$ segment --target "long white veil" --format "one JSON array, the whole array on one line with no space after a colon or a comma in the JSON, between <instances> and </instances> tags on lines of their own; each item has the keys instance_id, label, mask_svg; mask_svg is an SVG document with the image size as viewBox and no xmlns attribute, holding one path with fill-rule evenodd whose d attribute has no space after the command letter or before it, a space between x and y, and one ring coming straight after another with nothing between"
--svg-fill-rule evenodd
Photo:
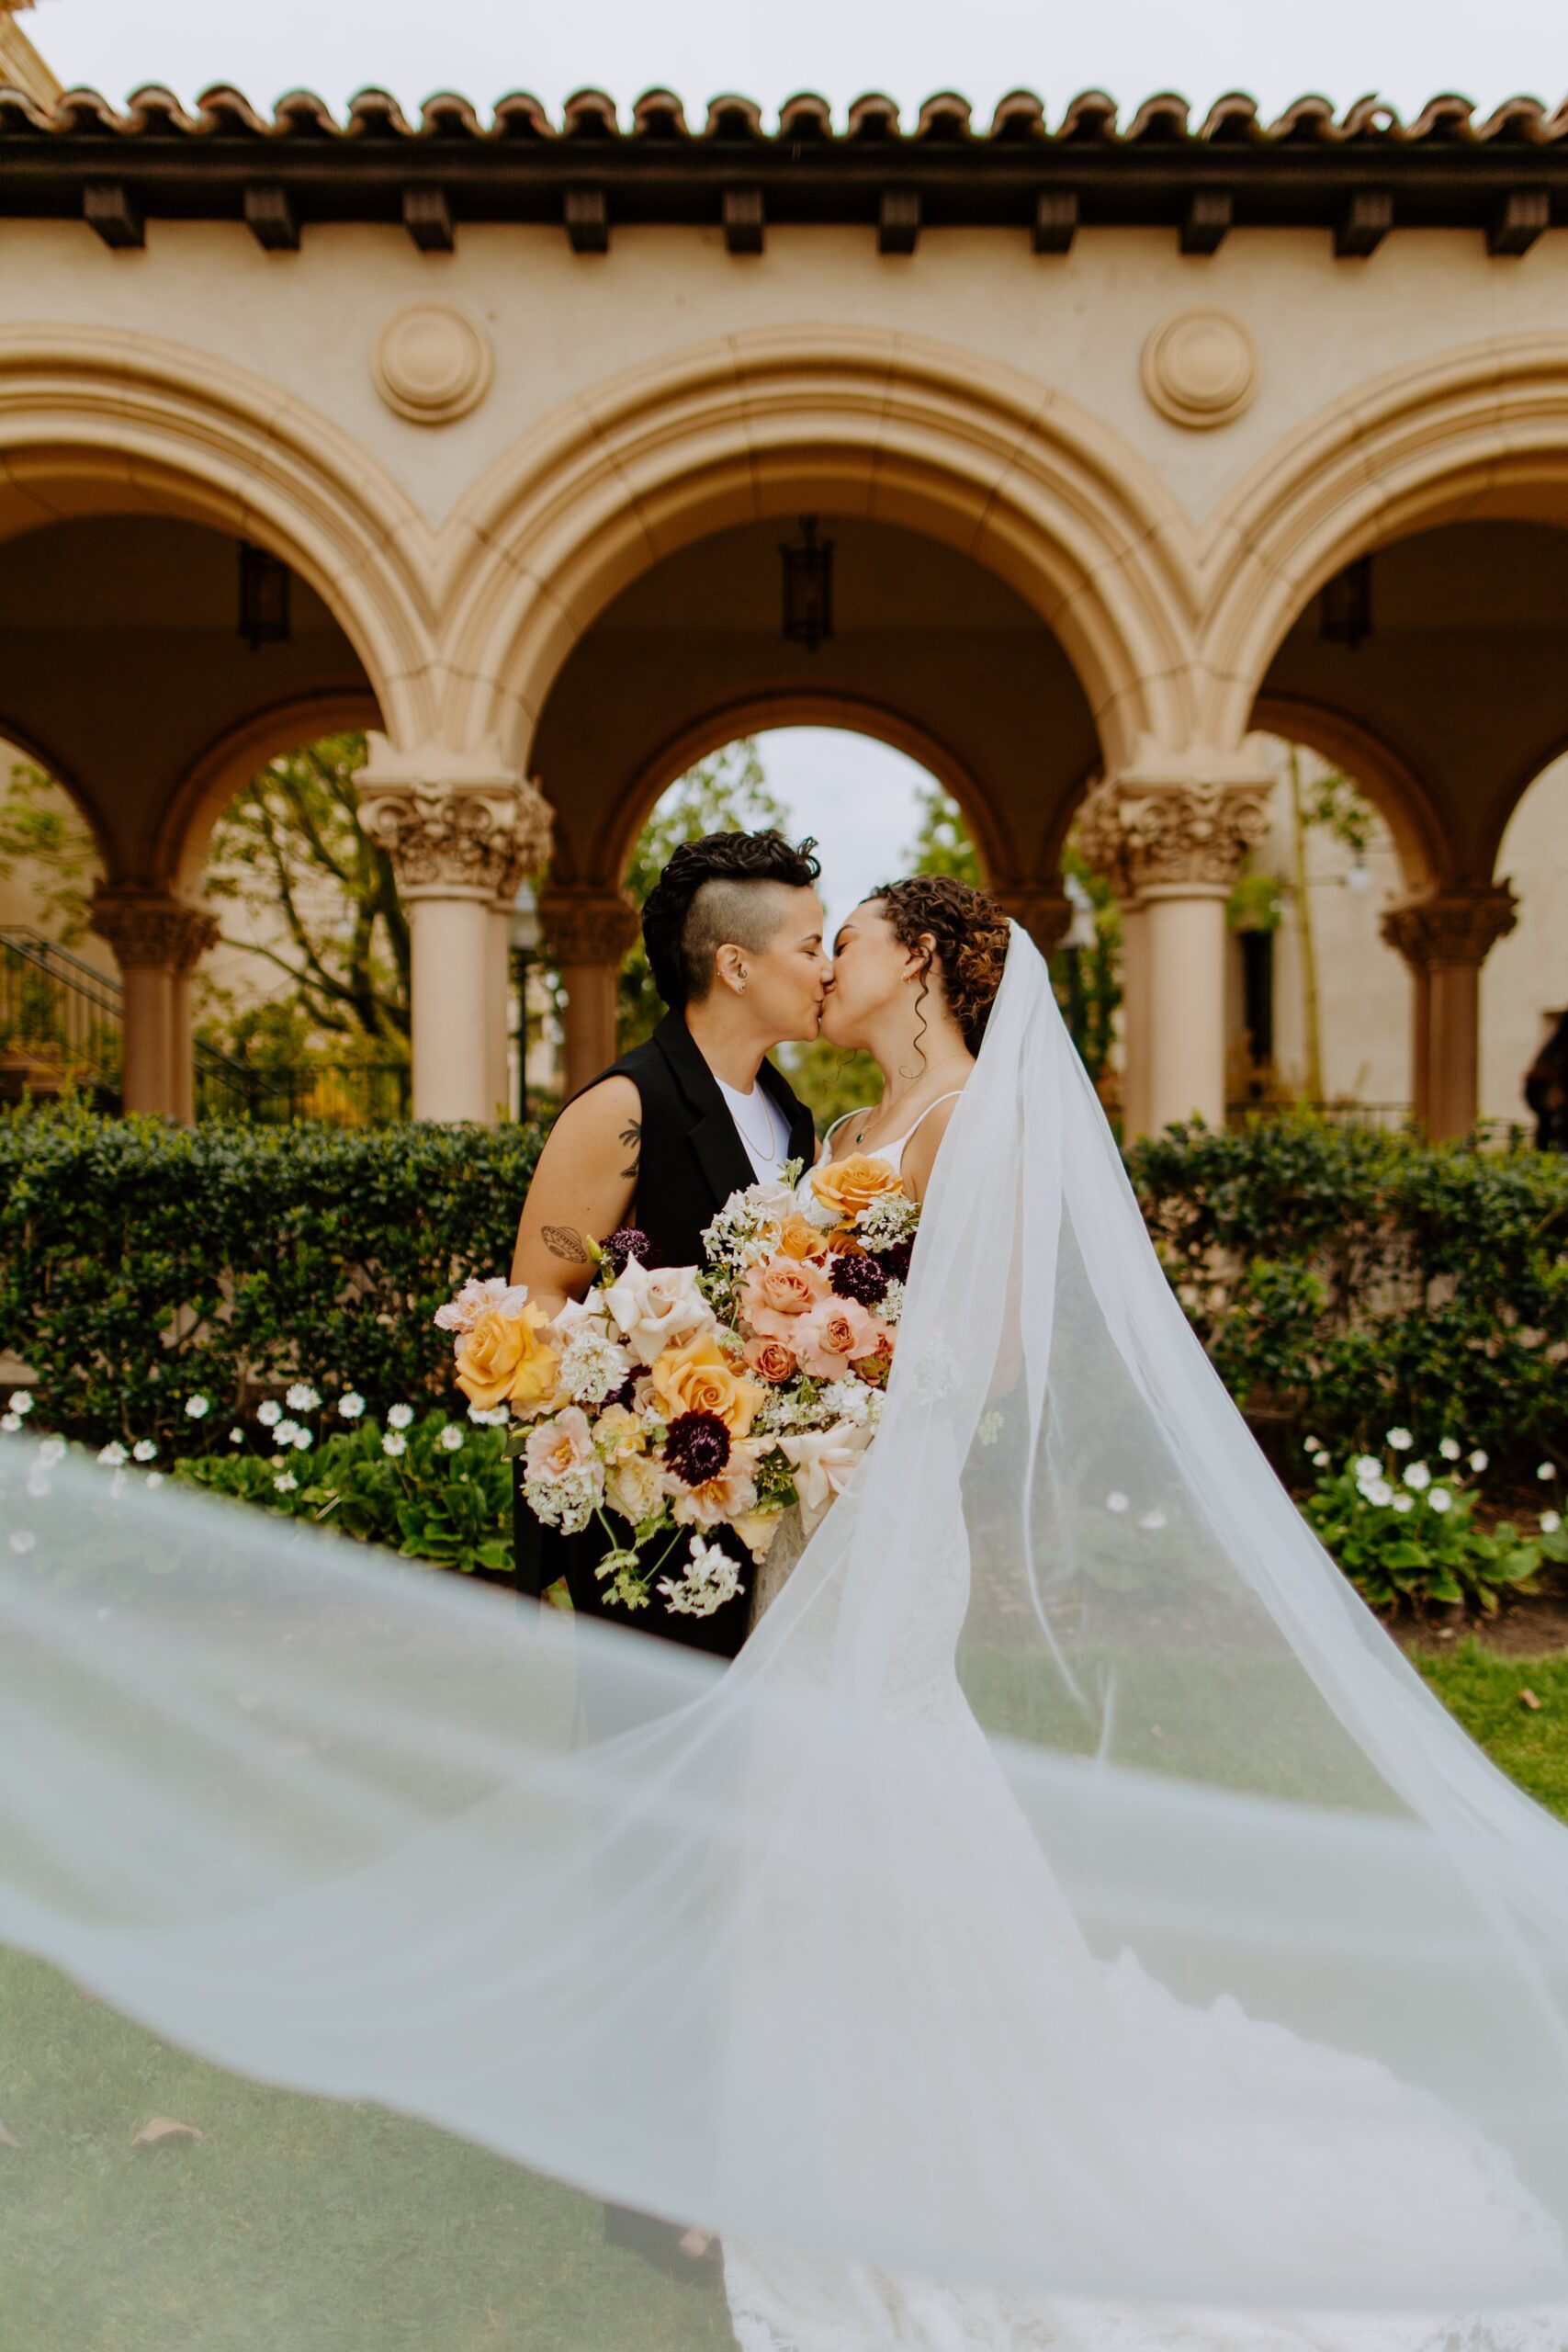
<instances>
[{"instance_id":1,"label":"long white veil","mask_svg":"<svg viewBox=\"0 0 1568 2352\"><path fill-rule=\"evenodd\" d=\"M598 2198L722 2231L742 2344L1464 2345L1468 2352L1568 2343L1568 1835L1472 1746L1325 1556L1255 1446L1170 1294L1036 951L1016 928L984 1050L938 1157L880 1436L733 1668L183 1493L171 1495L0 1441L0 2122L8 2137L0 2264L28 2346L258 2347L723 2346L723 2298L664 2281L600 2234ZM1208 2312L1207 2333L1120 2333L1133 2306ZM1367 2335L1331 2328L1213 2314L1371 2313ZM927 2281L970 2332L915 2317Z\"/></svg>"}]
</instances>

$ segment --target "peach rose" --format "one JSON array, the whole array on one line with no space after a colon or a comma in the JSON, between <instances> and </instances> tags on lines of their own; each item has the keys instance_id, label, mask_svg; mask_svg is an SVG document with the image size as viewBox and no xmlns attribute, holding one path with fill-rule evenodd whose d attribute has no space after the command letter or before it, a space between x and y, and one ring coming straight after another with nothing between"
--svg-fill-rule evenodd
<instances>
[{"instance_id":1,"label":"peach rose","mask_svg":"<svg viewBox=\"0 0 1568 2352\"><path fill-rule=\"evenodd\" d=\"M777 1257L750 1268L742 1286L740 1305L741 1314L757 1329L785 1337L788 1319L807 1313L829 1294L827 1277L819 1266L803 1260Z\"/></svg>"},{"instance_id":2,"label":"peach rose","mask_svg":"<svg viewBox=\"0 0 1568 2352\"><path fill-rule=\"evenodd\" d=\"M825 1254L829 1245L823 1230L795 1210L784 1221L780 1231L777 1247L783 1257L796 1260L815 1260Z\"/></svg>"},{"instance_id":3,"label":"peach rose","mask_svg":"<svg viewBox=\"0 0 1568 2352\"><path fill-rule=\"evenodd\" d=\"M538 1336L546 1321L540 1310L529 1304L517 1315L506 1315L494 1306L480 1311L470 1329L457 1340L457 1385L478 1409L490 1410L504 1400L527 1407L537 1406L554 1392L559 1358Z\"/></svg>"},{"instance_id":4,"label":"peach rose","mask_svg":"<svg viewBox=\"0 0 1568 2352\"><path fill-rule=\"evenodd\" d=\"M675 1480L671 1501L671 1515L677 1523L707 1529L752 1512L757 1501L754 1465L746 1448L736 1447L723 1473L691 1488Z\"/></svg>"},{"instance_id":5,"label":"peach rose","mask_svg":"<svg viewBox=\"0 0 1568 2352\"><path fill-rule=\"evenodd\" d=\"M888 1161L874 1155L855 1155L841 1160L829 1160L819 1165L811 1172L811 1188L818 1200L845 1224L852 1223L857 1215L880 1197L903 1192L900 1176Z\"/></svg>"},{"instance_id":6,"label":"peach rose","mask_svg":"<svg viewBox=\"0 0 1568 2352\"><path fill-rule=\"evenodd\" d=\"M705 1412L717 1416L733 1438L747 1435L762 1399L762 1389L736 1371L711 1333L705 1330L681 1345L666 1348L651 1368L655 1397L668 1420L686 1412Z\"/></svg>"},{"instance_id":7,"label":"peach rose","mask_svg":"<svg viewBox=\"0 0 1568 2352\"><path fill-rule=\"evenodd\" d=\"M797 1319L791 1335L803 1369L816 1378L832 1379L846 1374L856 1359L875 1355L880 1345L883 1329L860 1302L831 1296L807 1317Z\"/></svg>"},{"instance_id":8,"label":"peach rose","mask_svg":"<svg viewBox=\"0 0 1568 2352\"><path fill-rule=\"evenodd\" d=\"M771 1385L780 1385L791 1378L798 1369L796 1357L785 1341L772 1335L759 1333L748 1341L744 1352L747 1363L759 1378Z\"/></svg>"}]
</instances>

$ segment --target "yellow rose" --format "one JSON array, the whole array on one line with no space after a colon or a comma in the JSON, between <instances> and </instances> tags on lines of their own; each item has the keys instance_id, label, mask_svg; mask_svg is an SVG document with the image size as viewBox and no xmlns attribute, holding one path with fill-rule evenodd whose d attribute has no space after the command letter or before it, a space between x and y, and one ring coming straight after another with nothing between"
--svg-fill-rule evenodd
<instances>
[{"instance_id":1,"label":"yellow rose","mask_svg":"<svg viewBox=\"0 0 1568 2352\"><path fill-rule=\"evenodd\" d=\"M470 1330L458 1337L457 1385L478 1409L491 1410L505 1399L532 1405L554 1391L558 1363L558 1355L537 1338L545 1318L531 1304L519 1316L510 1317L492 1307L481 1312Z\"/></svg>"},{"instance_id":2,"label":"yellow rose","mask_svg":"<svg viewBox=\"0 0 1568 2352\"><path fill-rule=\"evenodd\" d=\"M682 1345L666 1348L652 1366L652 1386L667 1419L671 1419L688 1411L716 1414L733 1438L747 1435L764 1395L760 1386L736 1373L710 1331L698 1333Z\"/></svg>"},{"instance_id":3,"label":"yellow rose","mask_svg":"<svg viewBox=\"0 0 1568 2352\"><path fill-rule=\"evenodd\" d=\"M873 1155L856 1155L844 1159L826 1162L812 1170L811 1184L817 1198L836 1213L844 1224L851 1224L858 1214L880 1197L903 1192L900 1176L886 1161Z\"/></svg>"},{"instance_id":4,"label":"yellow rose","mask_svg":"<svg viewBox=\"0 0 1568 2352\"><path fill-rule=\"evenodd\" d=\"M829 1247L828 1238L824 1232L798 1212L794 1212L784 1221L780 1230L777 1247L781 1254L792 1260L802 1261L818 1259L825 1254Z\"/></svg>"}]
</instances>

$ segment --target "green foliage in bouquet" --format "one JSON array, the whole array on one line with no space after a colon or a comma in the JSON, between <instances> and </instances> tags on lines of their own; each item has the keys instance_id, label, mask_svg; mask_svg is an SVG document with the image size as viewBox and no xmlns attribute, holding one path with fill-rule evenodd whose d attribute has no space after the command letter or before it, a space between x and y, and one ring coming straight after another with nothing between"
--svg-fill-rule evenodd
<instances>
[{"instance_id":1,"label":"green foliage in bouquet","mask_svg":"<svg viewBox=\"0 0 1568 2352\"><path fill-rule=\"evenodd\" d=\"M90 1442L157 1441L162 1458L224 1446L228 1426L254 1396L304 1379L329 1395L354 1388L375 1412L400 1399L444 1403L450 1396L450 1345L431 1317L464 1277L506 1266L542 1136L536 1126L266 1127L108 1118L69 1106L0 1114L0 1343L35 1374L39 1424ZM193 1419L186 1401L199 1392L209 1408Z\"/></svg>"},{"instance_id":2,"label":"green foliage in bouquet","mask_svg":"<svg viewBox=\"0 0 1568 2352\"><path fill-rule=\"evenodd\" d=\"M1297 1431L1311 1430L1338 1451L1379 1444L1388 1425L1429 1423L1433 1398L1441 1398L1445 1419L1505 1470L1525 1473L1540 1453L1563 1453L1568 1367L1568 1163L1526 1147L1495 1153L1300 1115L1213 1132L1197 1123L1138 1143L1128 1154L1129 1171L1166 1270L1229 1391L1290 1471L1303 1467Z\"/></svg>"}]
</instances>

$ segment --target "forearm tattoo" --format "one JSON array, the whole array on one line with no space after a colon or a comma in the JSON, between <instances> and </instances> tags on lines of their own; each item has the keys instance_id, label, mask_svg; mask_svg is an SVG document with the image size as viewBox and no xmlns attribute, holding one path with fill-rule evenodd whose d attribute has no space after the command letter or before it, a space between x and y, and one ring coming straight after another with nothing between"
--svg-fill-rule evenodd
<instances>
[{"instance_id":1,"label":"forearm tattoo","mask_svg":"<svg viewBox=\"0 0 1568 2352\"><path fill-rule=\"evenodd\" d=\"M547 1250L557 1259L571 1264L589 1263L589 1256L581 1236L574 1228L555 1225L547 1225L541 1228L541 1238Z\"/></svg>"},{"instance_id":2,"label":"forearm tattoo","mask_svg":"<svg viewBox=\"0 0 1568 2352\"><path fill-rule=\"evenodd\" d=\"M641 1123L634 1120L622 1131L619 1139L628 1154L628 1163L620 1172L624 1179L634 1179L638 1172L640 1162Z\"/></svg>"}]
</instances>

